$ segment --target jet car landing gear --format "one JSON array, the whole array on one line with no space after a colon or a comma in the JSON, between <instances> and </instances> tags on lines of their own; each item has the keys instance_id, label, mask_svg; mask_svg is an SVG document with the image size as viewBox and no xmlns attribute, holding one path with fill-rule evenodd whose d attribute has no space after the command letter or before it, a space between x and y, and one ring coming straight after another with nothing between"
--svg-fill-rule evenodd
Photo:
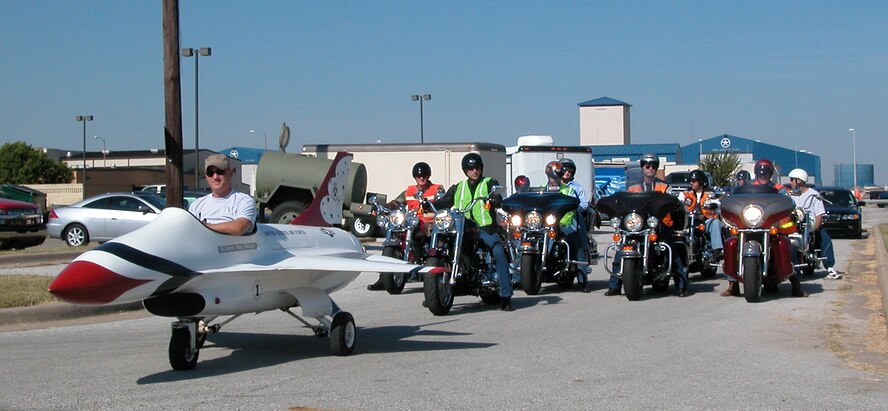
<instances>
[{"instance_id":1,"label":"jet car landing gear","mask_svg":"<svg viewBox=\"0 0 888 411\"><path fill-rule=\"evenodd\" d=\"M326 316L314 317L320 323L317 325L312 325L289 309L281 309L302 323L308 328L312 329L316 336L320 338L329 337L331 350L334 355L339 356L347 356L352 354L356 341L356 328L353 316L349 313L344 311L338 311L332 317L332 321Z\"/></svg>"}]
</instances>

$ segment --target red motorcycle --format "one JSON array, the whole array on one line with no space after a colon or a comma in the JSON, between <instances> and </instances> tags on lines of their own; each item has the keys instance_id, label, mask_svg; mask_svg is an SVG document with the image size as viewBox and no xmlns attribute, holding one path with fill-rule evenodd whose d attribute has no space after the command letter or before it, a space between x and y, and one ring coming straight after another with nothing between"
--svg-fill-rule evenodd
<instances>
[{"instance_id":1,"label":"red motorcycle","mask_svg":"<svg viewBox=\"0 0 888 411\"><path fill-rule=\"evenodd\" d=\"M763 185L746 185L721 200L721 216L732 236L724 243L724 253L723 272L742 283L746 302L758 302L761 298L762 286L769 292L776 292L779 284L793 274L794 268L791 257L792 245L788 235L797 232L797 227L793 212L796 206L790 197L779 193L775 188Z\"/></svg>"}]
</instances>

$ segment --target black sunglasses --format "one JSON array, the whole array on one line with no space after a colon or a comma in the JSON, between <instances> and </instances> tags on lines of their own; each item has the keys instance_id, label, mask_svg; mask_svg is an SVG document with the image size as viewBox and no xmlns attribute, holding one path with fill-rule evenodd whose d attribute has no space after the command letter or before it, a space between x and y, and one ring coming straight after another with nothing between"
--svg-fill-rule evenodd
<instances>
[{"instance_id":1,"label":"black sunglasses","mask_svg":"<svg viewBox=\"0 0 888 411\"><path fill-rule=\"evenodd\" d=\"M225 173L228 169L220 169L213 167L212 168L208 168L205 173L207 177L211 177L216 174L220 175L224 175Z\"/></svg>"}]
</instances>

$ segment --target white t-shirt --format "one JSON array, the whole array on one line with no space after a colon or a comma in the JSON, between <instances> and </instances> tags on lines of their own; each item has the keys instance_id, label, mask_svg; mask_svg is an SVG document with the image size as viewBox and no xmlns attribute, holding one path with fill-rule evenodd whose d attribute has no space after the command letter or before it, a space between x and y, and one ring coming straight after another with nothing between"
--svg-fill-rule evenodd
<instances>
[{"instance_id":1,"label":"white t-shirt","mask_svg":"<svg viewBox=\"0 0 888 411\"><path fill-rule=\"evenodd\" d=\"M215 197L211 194L206 195L195 200L189 207L189 212L196 216L199 220L214 224L232 221L238 218L246 218L250 220L252 224L255 224L257 213L254 200L249 195L232 190L229 194L224 197L219 198Z\"/></svg>"},{"instance_id":2,"label":"white t-shirt","mask_svg":"<svg viewBox=\"0 0 888 411\"><path fill-rule=\"evenodd\" d=\"M801 208L813 217L817 217L826 213L823 201L818 198L819 194L817 190L809 188L808 190L798 195L793 195L792 198L796 205L796 206Z\"/></svg>"}]
</instances>

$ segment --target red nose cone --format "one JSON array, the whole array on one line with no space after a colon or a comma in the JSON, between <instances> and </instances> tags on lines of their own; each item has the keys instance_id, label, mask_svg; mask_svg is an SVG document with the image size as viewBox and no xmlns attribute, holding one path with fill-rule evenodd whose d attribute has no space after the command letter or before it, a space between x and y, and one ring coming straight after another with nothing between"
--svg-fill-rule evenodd
<instances>
[{"instance_id":1,"label":"red nose cone","mask_svg":"<svg viewBox=\"0 0 888 411\"><path fill-rule=\"evenodd\" d=\"M49 287L49 292L63 301L80 304L106 304L116 299L125 292L149 281L130 278L113 272L97 264L87 261L75 261L67 266L58 276Z\"/></svg>"}]
</instances>

